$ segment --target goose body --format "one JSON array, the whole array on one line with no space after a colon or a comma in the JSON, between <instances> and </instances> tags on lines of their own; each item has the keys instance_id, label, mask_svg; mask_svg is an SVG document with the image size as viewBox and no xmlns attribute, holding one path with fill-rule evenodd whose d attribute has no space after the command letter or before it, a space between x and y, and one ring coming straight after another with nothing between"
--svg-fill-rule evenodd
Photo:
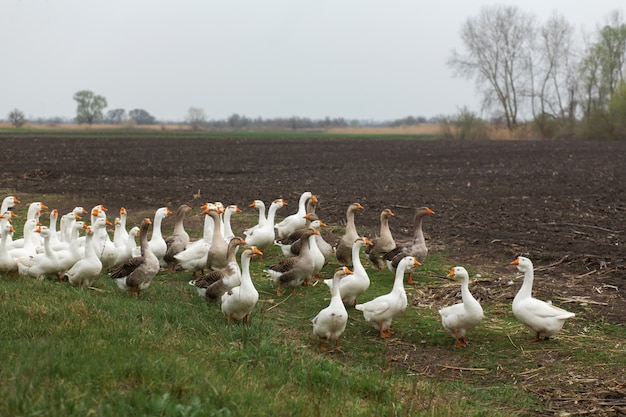
<instances>
[{"instance_id":1,"label":"goose body","mask_svg":"<svg viewBox=\"0 0 626 417\"><path fill-rule=\"evenodd\" d=\"M242 271L236 259L237 252L240 246L246 243L241 237L234 237L227 243L227 260L226 264L223 268L214 270L194 280L189 281L189 284L196 288L200 296L205 298L208 302L220 303L223 295L231 289L241 284L241 277ZM216 227L216 232L220 234L217 229Z\"/></svg>"},{"instance_id":2,"label":"goose body","mask_svg":"<svg viewBox=\"0 0 626 417\"><path fill-rule=\"evenodd\" d=\"M208 212L209 209L217 210L212 203L208 203L203 206L205 215L203 227L203 233L202 238L189 243L185 249L174 256L175 260L183 270L191 272L195 278L198 272L202 273L207 266L207 258L212 242L215 225L215 221ZM216 220L219 217L215 216Z\"/></svg>"},{"instance_id":3,"label":"goose body","mask_svg":"<svg viewBox=\"0 0 626 417\"><path fill-rule=\"evenodd\" d=\"M523 284L513 300L512 307L513 315L531 330L535 336L534 342L540 341L542 338L547 340L561 330L566 320L575 316L575 314L555 306L550 303L532 297L532 289L534 278L533 264L528 258L520 256L511 263L517 266L518 270L524 273Z\"/></svg>"},{"instance_id":4,"label":"goose body","mask_svg":"<svg viewBox=\"0 0 626 417\"><path fill-rule=\"evenodd\" d=\"M429 207L421 207L416 210L413 222L413 238L409 241L397 244L395 248L383 255L383 258L386 262L389 270L394 271L401 259L402 259L406 256L413 256L421 263L423 263L428 253L428 250L423 232L423 220L426 216L436 214ZM407 282L409 284L413 284L412 274L409 274Z\"/></svg>"},{"instance_id":5,"label":"goose body","mask_svg":"<svg viewBox=\"0 0 626 417\"><path fill-rule=\"evenodd\" d=\"M352 273L348 268L344 266L336 270L330 284L331 300L328 306L320 311L312 320L314 334L320 338L320 350L326 350L323 341L335 342L335 349L339 349L338 340L340 336L344 333L348 319L348 315L340 294L340 281Z\"/></svg>"},{"instance_id":6,"label":"goose body","mask_svg":"<svg viewBox=\"0 0 626 417\"><path fill-rule=\"evenodd\" d=\"M90 226L85 226L86 234L85 233L86 239L84 247L84 257L78 260L70 269L65 272L65 276L70 284L82 287L90 287L92 283L96 280L102 270L102 263L96 254L92 243L93 235L93 231Z\"/></svg>"},{"instance_id":7,"label":"goose body","mask_svg":"<svg viewBox=\"0 0 626 417\"><path fill-rule=\"evenodd\" d=\"M225 268L229 262L228 258L229 256L228 250L230 242L226 241L222 233L220 215L222 210L218 205L217 209L212 207L204 211L213 219L214 225L213 233L209 250L208 249L206 260L206 268L213 270L217 270Z\"/></svg>"},{"instance_id":8,"label":"goose body","mask_svg":"<svg viewBox=\"0 0 626 417\"><path fill-rule=\"evenodd\" d=\"M310 246L311 241L315 235L319 233L316 229L308 228L303 238L307 241L302 246L300 253L298 256L283 259L263 271L269 274L277 285L277 296L282 295L281 288L291 288L294 295L295 293L295 288L301 285L306 281L310 280L315 274L315 265L311 255Z\"/></svg>"},{"instance_id":9,"label":"goose body","mask_svg":"<svg viewBox=\"0 0 626 417\"><path fill-rule=\"evenodd\" d=\"M246 238L247 245L256 246L260 251L264 251L272 245L275 239L275 218L277 210L285 206L286 202L281 198L274 200L270 205L265 223L256 228L249 233Z\"/></svg>"},{"instance_id":10,"label":"goose body","mask_svg":"<svg viewBox=\"0 0 626 417\"><path fill-rule=\"evenodd\" d=\"M92 222L92 227L94 234L92 241L96 254L102 262L103 269L107 270L113 266L117 257L118 250L110 238L106 229L106 226L112 223L105 217L97 215ZM104 213L102 210L100 213Z\"/></svg>"},{"instance_id":11,"label":"goose body","mask_svg":"<svg viewBox=\"0 0 626 417\"><path fill-rule=\"evenodd\" d=\"M43 238L44 251L31 256L16 258L20 275L29 276L40 280L44 280L49 275L61 273L61 268L58 255L51 247L50 243L51 234L48 227L40 226L35 231L39 233Z\"/></svg>"},{"instance_id":12,"label":"goose body","mask_svg":"<svg viewBox=\"0 0 626 417\"><path fill-rule=\"evenodd\" d=\"M266 209L265 205L263 201L258 199L253 201L249 206L258 209L258 220L257 224L249 228L244 231L244 235L246 239L258 228L263 226L267 220L266 215L265 209Z\"/></svg>"},{"instance_id":13,"label":"goose body","mask_svg":"<svg viewBox=\"0 0 626 417\"><path fill-rule=\"evenodd\" d=\"M117 249L118 249L116 259L113 265L118 265L125 262L129 259L134 256L140 256L140 253L137 253L137 249L139 248L137 244L136 239L140 234L140 226L133 226L126 234L126 240L122 246L118 246Z\"/></svg>"},{"instance_id":14,"label":"goose body","mask_svg":"<svg viewBox=\"0 0 626 417\"><path fill-rule=\"evenodd\" d=\"M339 240L335 248L335 256L341 265L347 266L351 264L353 258L352 253L353 244L358 237L359 239L355 223L355 213L363 209L363 207L360 203L356 202L349 205L346 214L346 224L345 231Z\"/></svg>"},{"instance_id":15,"label":"goose body","mask_svg":"<svg viewBox=\"0 0 626 417\"><path fill-rule=\"evenodd\" d=\"M367 237L357 237L353 243L351 257L352 261L349 263L353 264L352 273L346 276L339 281L339 288L342 300L345 305L353 306L358 303L358 297L366 291L370 285L370 280L366 270L362 264L360 257L361 248L371 243ZM324 282L330 287L332 284L332 280L325 280Z\"/></svg>"},{"instance_id":16,"label":"goose body","mask_svg":"<svg viewBox=\"0 0 626 417\"><path fill-rule=\"evenodd\" d=\"M7 250L7 242L9 237L14 231L14 229L10 223L6 222L7 223L0 223L0 274L7 274L17 272L18 270L17 264L14 257L10 255Z\"/></svg>"},{"instance_id":17,"label":"goose body","mask_svg":"<svg viewBox=\"0 0 626 417\"><path fill-rule=\"evenodd\" d=\"M391 232L389 225L389 218L395 214L389 209L384 209L380 215L380 229L379 236L372 240L372 245L368 246L366 250L366 253L372 265L380 271L382 271L384 264L383 255L396 248L396 244Z\"/></svg>"},{"instance_id":18,"label":"goose body","mask_svg":"<svg viewBox=\"0 0 626 417\"><path fill-rule=\"evenodd\" d=\"M140 229L140 239L141 255L137 257L133 257L122 264L115 267L109 273L110 277L115 280L118 286L121 290L128 291L133 298L136 293L138 299L142 291L146 290L160 269L159 261L152 252L149 245L147 236L149 228L152 223L149 218L143 220Z\"/></svg>"},{"instance_id":19,"label":"goose body","mask_svg":"<svg viewBox=\"0 0 626 417\"><path fill-rule=\"evenodd\" d=\"M395 273L393 288L390 293L378 297L368 302L361 304L356 304L355 308L363 312L363 318L375 328L379 330L381 338L388 338L391 334L391 326L392 320L403 312L407 306L407 297L404 287L403 278L406 271L420 264L414 257L407 256L399 263Z\"/></svg>"},{"instance_id":20,"label":"goose body","mask_svg":"<svg viewBox=\"0 0 626 417\"><path fill-rule=\"evenodd\" d=\"M241 255L241 281L240 285L234 287L222 295L221 302L221 310L226 317L229 324L233 320L240 321L244 319L249 326L250 320L250 314L255 306L259 298L259 294L253 283L249 270L250 264L250 260L253 256L262 254L260 250L254 246L244 249Z\"/></svg>"},{"instance_id":21,"label":"goose body","mask_svg":"<svg viewBox=\"0 0 626 417\"><path fill-rule=\"evenodd\" d=\"M37 248L39 245L40 236L35 231L38 226L38 221L35 219L27 219L23 226L23 238L20 239L22 244L16 247L7 243L8 250L8 254L14 258L25 257L35 255L37 252Z\"/></svg>"},{"instance_id":22,"label":"goose body","mask_svg":"<svg viewBox=\"0 0 626 417\"><path fill-rule=\"evenodd\" d=\"M463 347L467 346L467 342L465 338L466 332L471 330L479 324L483 317L483 310L480 304L472 295L469 289L469 276L467 270L463 267L456 266L452 269L448 276L449 277L461 278L461 292L462 302L439 309L442 325L445 331L455 338L457 347Z\"/></svg>"},{"instance_id":23,"label":"goose body","mask_svg":"<svg viewBox=\"0 0 626 417\"><path fill-rule=\"evenodd\" d=\"M166 252L164 255L163 259L166 263L169 271L173 271L175 267L175 260L174 256L178 253L184 250L189 243L190 239L189 235L185 229L184 224L184 220L187 213L191 210L190 206L183 204L177 209L173 233L168 237L165 240L167 247Z\"/></svg>"},{"instance_id":24,"label":"goose body","mask_svg":"<svg viewBox=\"0 0 626 417\"><path fill-rule=\"evenodd\" d=\"M306 220L303 218L307 214L307 210L306 206L307 200L311 199L315 202L317 202L317 197L310 192L304 192L299 199L298 208L297 212L286 217L281 221L275 225L277 235L279 239L285 238L294 231L305 227Z\"/></svg>"}]
</instances>

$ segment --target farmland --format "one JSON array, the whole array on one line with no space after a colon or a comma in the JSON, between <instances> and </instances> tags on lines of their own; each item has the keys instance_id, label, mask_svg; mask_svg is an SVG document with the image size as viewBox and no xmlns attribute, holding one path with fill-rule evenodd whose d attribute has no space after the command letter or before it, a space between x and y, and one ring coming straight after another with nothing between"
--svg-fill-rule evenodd
<instances>
[{"instance_id":1,"label":"farmland","mask_svg":"<svg viewBox=\"0 0 626 417\"><path fill-rule=\"evenodd\" d=\"M395 213L389 224L396 240L409 239L414 209L426 205L436 212L423 224L431 254L416 274L418 284L407 286L410 308L393 324L394 336L382 341L356 311L350 311L349 326L341 340L342 352L320 353L308 322L329 300L325 285L299 289L296 295L278 297L261 269L281 257L275 248L251 267L262 297L249 329L239 325L227 326L218 308L204 303L187 284L191 274L161 272L142 300L131 300L103 275L90 290L80 291L53 281L37 282L21 277L3 278L0 296L3 302L2 355L8 359L0 374L3 400L1 415L66 414L120 415L131 409L142 415L264 415L394 415L546 415L587 412L613 416L623 411L626 304L624 300L626 225L626 143L571 141L443 141L420 135L236 134L232 133L81 130L6 130L0 131L2 143L0 189L6 195L15 194L23 203L14 210L23 216L28 202L40 200L63 213L78 205L88 208L104 203L111 219L124 206L135 223L163 205L174 209L185 202L194 208L185 224L195 239L201 235L203 216L199 207L208 200L240 205L244 212L232 219L235 232L253 224L257 215L248 205L256 198L268 202L280 196L288 202L277 217L295 213L299 194L309 190L320 198L316 212L327 225L322 235L333 244L344 230L346 206L358 200L365 208L355 219L360 234L376 237L381 209L389 208ZM534 294L578 314L554 340L529 345L530 334L512 316L509 305L522 280L510 263L518 254L532 258L537 269ZM457 284L442 279L453 265L463 265L470 271L472 291L482 302L486 319L470 336L469 348L456 350L452 339L442 331L436 309L459 301ZM371 297L390 290L390 272L371 270ZM337 264L330 263L322 272L328 278ZM166 236L173 226L171 220L163 225Z\"/></svg>"}]
</instances>

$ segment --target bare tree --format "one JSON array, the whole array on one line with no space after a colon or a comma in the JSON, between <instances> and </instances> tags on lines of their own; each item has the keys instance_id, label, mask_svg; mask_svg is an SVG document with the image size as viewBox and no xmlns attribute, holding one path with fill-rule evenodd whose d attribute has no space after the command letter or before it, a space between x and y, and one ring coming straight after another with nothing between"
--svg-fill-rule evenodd
<instances>
[{"instance_id":1,"label":"bare tree","mask_svg":"<svg viewBox=\"0 0 626 417\"><path fill-rule=\"evenodd\" d=\"M186 122L191 126L193 130L200 130L206 123L206 116L204 111L202 108L190 107L187 114L186 118Z\"/></svg>"},{"instance_id":2,"label":"bare tree","mask_svg":"<svg viewBox=\"0 0 626 417\"><path fill-rule=\"evenodd\" d=\"M531 84L530 80L531 54L536 24L534 15L523 12L515 6L495 5L483 7L477 17L468 19L461 28L461 38L467 51L464 55L454 51L448 63L458 75L468 78L474 78L478 89L483 94L483 107L488 108L498 107L503 114L508 128L512 130L517 124L520 111L524 99L531 96Z\"/></svg>"},{"instance_id":3,"label":"bare tree","mask_svg":"<svg viewBox=\"0 0 626 417\"><path fill-rule=\"evenodd\" d=\"M15 128L19 128L23 126L26 122L25 116L23 112L20 110L16 108L8 114L8 119Z\"/></svg>"}]
</instances>

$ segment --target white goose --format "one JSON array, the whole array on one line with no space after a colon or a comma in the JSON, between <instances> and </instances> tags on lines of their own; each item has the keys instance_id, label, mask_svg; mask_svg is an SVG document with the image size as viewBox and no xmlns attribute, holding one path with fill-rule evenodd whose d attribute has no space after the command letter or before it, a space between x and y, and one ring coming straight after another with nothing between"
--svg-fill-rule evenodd
<instances>
[{"instance_id":1,"label":"white goose","mask_svg":"<svg viewBox=\"0 0 626 417\"><path fill-rule=\"evenodd\" d=\"M4 213L13 208L15 205L20 203L20 201L14 196L8 196L3 199L1 206L0 204L0 213Z\"/></svg>"},{"instance_id":2,"label":"white goose","mask_svg":"<svg viewBox=\"0 0 626 417\"><path fill-rule=\"evenodd\" d=\"M467 343L465 336L466 332L471 330L479 324L483 317L483 310L480 304L472 295L469 289L469 276L467 270L463 267L458 266L453 268L447 276L461 278L461 292L462 302L439 309L443 329L456 339L456 347L466 347Z\"/></svg>"},{"instance_id":3,"label":"white goose","mask_svg":"<svg viewBox=\"0 0 626 417\"><path fill-rule=\"evenodd\" d=\"M37 254L37 248L39 245L40 236L35 231L39 224L36 219L27 219L23 226L23 236L20 240L22 241L22 245L18 247L9 247L8 254L14 258L31 256Z\"/></svg>"},{"instance_id":4,"label":"white goose","mask_svg":"<svg viewBox=\"0 0 626 417\"><path fill-rule=\"evenodd\" d=\"M86 238L84 249L84 257L78 260L65 274L65 276L70 284L83 287L90 287L91 285L100 274L102 270L102 264L94 250L94 246L92 241L93 237L93 229L85 224Z\"/></svg>"},{"instance_id":5,"label":"white goose","mask_svg":"<svg viewBox=\"0 0 626 417\"><path fill-rule=\"evenodd\" d=\"M253 283L250 273L250 259L256 255L262 255L262 252L253 245L243 251L241 255L241 270L240 285L234 287L222 295L221 302L221 310L226 317L229 324L233 320L240 321L244 319L249 327L250 322L250 314L255 306L259 298L259 294Z\"/></svg>"},{"instance_id":6,"label":"white goose","mask_svg":"<svg viewBox=\"0 0 626 417\"><path fill-rule=\"evenodd\" d=\"M235 213L240 213L243 211L236 205L232 204L224 208L223 219L223 225L224 223L223 234L224 238L227 242L235 236L232 229L231 222L231 216Z\"/></svg>"},{"instance_id":7,"label":"white goose","mask_svg":"<svg viewBox=\"0 0 626 417\"><path fill-rule=\"evenodd\" d=\"M350 263L353 265L352 274L345 277L339 282L339 288L342 300L345 305L353 306L358 303L358 297L366 291L370 285L370 280L366 270L363 265L360 258L361 248L371 243L367 237L357 237L353 243L352 248L352 260ZM332 280L324 280L325 284L330 287L332 284Z\"/></svg>"},{"instance_id":8,"label":"white goose","mask_svg":"<svg viewBox=\"0 0 626 417\"><path fill-rule=\"evenodd\" d=\"M0 223L0 273L4 274L4 275L16 272L18 271L17 264L14 257L10 255L7 250L7 242L8 238L14 231L13 226L8 222L4 223Z\"/></svg>"},{"instance_id":9,"label":"white goose","mask_svg":"<svg viewBox=\"0 0 626 417\"><path fill-rule=\"evenodd\" d=\"M345 266L336 270L330 284L331 300L328 306L320 311L312 320L314 334L319 337L320 350L328 350L323 342L326 341L335 342L335 349L339 350L338 338L344 333L348 319L348 315L340 294L340 281L353 273Z\"/></svg>"},{"instance_id":10,"label":"white goose","mask_svg":"<svg viewBox=\"0 0 626 417\"><path fill-rule=\"evenodd\" d=\"M35 232L38 232L43 238L43 242L44 252L31 256L16 258L20 275L29 276L40 280L44 280L49 275L61 273L61 267L59 261L58 255L50 246L50 242L51 234L49 228L45 226L38 226Z\"/></svg>"},{"instance_id":11,"label":"white goose","mask_svg":"<svg viewBox=\"0 0 626 417\"><path fill-rule=\"evenodd\" d=\"M151 250L159 261L162 267L166 267L167 265L163 258L167 249L167 245L162 234L162 220L173 214L168 207L161 207L155 211L152 233L149 243Z\"/></svg>"},{"instance_id":12,"label":"white goose","mask_svg":"<svg viewBox=\"0 0 626 417\"><path fill-rule=\"evenodd\" d=\"M304 217L307 213L307 209L306 206L307 200L311 199L315 202L317 202L317 197L310 192L304 192L299 199L298 208L297 212L286 217L280 222L275 225L278 238L283 239L296 230L304 228L306 220Z\"/></svg>"},{"instance_id":13,"label":"white goose","mask_svg":"<svg viewBox=\"0 0 626 417\"><path fill-rule=\"evenodd\" d=\"M266 209L265 205L263 201L258 199L253 201L249 206L258 209L258 223L255 225L245 230L244 233L246 240L252 232L258 228L264 225L266 221L266 215L265 211Z\"/></svg>"},{"instance_id":14,"label":"white goose","mask_svg":"<svg viewBox=\"0 0 626 417\"><path fill-rule=\"evenodd\" d=\"M83 215L87 214L87 212L82 206L76 206L72 211L61 216L59 229L60 235L60 239L64 242L68 242L71 240L72 232L75 222L80 221ZM81 239L78 240L81 241Z\"/></svg>"},{"instance_id":15,"label":"white goose","mask_svg":"<svg viewBox=\"0 0 626 417\"><path fill-rule=\"evenodd\" d=\"M273 201L269 207L266 221L264 225L260 226L251 232L245 239L248 245L257 247L260 251L264 251L270 247L273 243L275 238L275 217L278 209L285 206L286 203L281 197Z\"/></svg>"},{"instance_id":16,"label":"white goose","mask_svg":"<svg viewBox=\"0 0 626 417\"><path fill-rule=\"evenodd\" d=\"M529 258L520 256L510 264L517 266L518 270L524 273L523 283L520 289L514 298L512 305L512 310L516 318L529 328L536 335L532 342L539 342L542 338L546 340L561 330L566 320L575 316L575 314L560 308L552 305L551 302L545 302L532 297L532 290L534 275L533 265Z\"/></svg>"},{"instance_id":17,"label":"white goose","mask_svg":"<svg viewBox=\"0 0 626 417\"><path fill-rule=\"evenodd\" d=\"M195 279L198 270L201 274L207 266L207 257L212 243L215 221L208 212L212 209L216 210L215 205L211 203L207 203L201 207L204 207L203 215L205 215L202 238L189 243L185 249L174 256L176 262L183 270L191 272Z\"/></svg>"},{"instance_id":18,"label":"white goose","mask_svg":"<svg viewBox=\"0 0 626 417\"><path fill-rule=\"evenodd\" d=\"M140 256L140 249L137 244L136 239L140 234L140 226L133 226L127 233L126 240L123 245L117 247L117 255L115 260L114 265L118 265L125 262L129 259L134 256Z\"/></svg>"},{"instance_id":19,"label":"white goose","mask_svg":"<svg viewBox=\"0 0 626 417\"><path fill-rule=\"evenodd\" d=\"M7 222L13 217L17 217L11 209L21 202L14 196L6 196L3 200L0 206L0 217L4 217L0 219L0 226ZM13 248L13 231L7 235L7 248Z\"/></svg>"},{"instance_id":20,"label":"white goose","mask_svg":"<svg viewBox=\"0 0 626 417\"><path fill-rule=\"evenodd\" d=\"M108 234L106 227L108 225L112 225L110 221L105 217L101 217L101 213L105 213L101 210L98 214L97 212L91 225L94 235L92 242L95 251L102 263L104 270L107 270L113 266L117 257L117 249Z\"/></svg>"},{"instance_id":21,"label":"white goose","mask_svg":"<svg viewBox=\"0 0 626 417\"><path fill-rule=\"evenodd\" d=\"M119 248L124 246L127 244L129 232L127 230L127 212L125 208L121 206L120 210L120 214L118 218L116 218L113 239L115 246Z\"/></svg>"},{"instance_id":22,"label":"white goose","mask_svg":"<svg viewBox=\"0 0 626 417\"><path fill-rule=\"evenodd\" d=\"M63 249L56 249L55 251L57 254L59 262L61 274L70 269L84 254L84 245L81 246L78 240L79 236L79 231L84 229L85 225L84 221L76 221L73 226L69 242L62 242L67 246Z\"/></svg>"},{"instance_id":23,"label":"white goose","mask_svg":"<svg viewBox=\"0 0 626 417\"><path fill-rule=\"evenodd\" d=\"M355 308L363 312L364 319L368 322L375 328L379 330L381 338L386 338L390 336L392 332L390 327L393 319L403 312L407 306L407 297L405 292L403 279L405 272L421 264L413 257L407 255L398 265L396 269L393 287L390 293L378 297L368 302L361 304L356 304Z\"/></svg>"},{"instance_id":24,"label":"white goose","mask_svg":"<svg viewBox=\"0 0 626 417\"><path fill-rule=\"evenodd\" d=\"M43 210L49 207L41 202L34 202L29 204L27 214L26 221L31 220L35 220L38 225L42 209ZM26 231L24 231L23 237L18 239L11 239L9 245L11 249L23 248L26 243ZM30 236L38 247L43 244L43 240L41 236L37 233Z\"/></svg>"}]
</instances>

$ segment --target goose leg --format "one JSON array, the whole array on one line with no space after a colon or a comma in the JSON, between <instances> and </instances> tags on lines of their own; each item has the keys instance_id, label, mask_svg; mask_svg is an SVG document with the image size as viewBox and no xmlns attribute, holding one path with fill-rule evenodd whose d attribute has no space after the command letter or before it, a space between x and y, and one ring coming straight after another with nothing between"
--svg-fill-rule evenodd
<instances>
[{"instance_id":1,"label":"goose leg","mask_svg":"<svg viewBox=\"0 0 626 417\"><path fill-rule=\"evenodd\" d=\"M412 279L412 272L409 272L408 277L407 283L409 284L413 284L415 283Z\"/></svg>"}]
</instances>

